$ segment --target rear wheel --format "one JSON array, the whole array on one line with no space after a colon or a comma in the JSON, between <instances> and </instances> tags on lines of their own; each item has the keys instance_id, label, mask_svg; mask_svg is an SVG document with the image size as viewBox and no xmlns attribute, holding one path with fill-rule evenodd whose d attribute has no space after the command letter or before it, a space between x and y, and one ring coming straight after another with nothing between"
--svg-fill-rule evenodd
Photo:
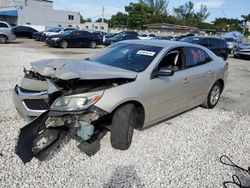
<instances>
[{"instance_id":1,"label":"rear wheel","mask_svg":"<svg viewBox=\"0 0 250 188\"><path fill-rule=\"evenodd\" d=\"M67 49L68 45L67 41L63 40L60 42L60 47L65 49L66 47Z\"/></svg>"},{"instance_id":2,"label":"rear wheel","mask_svg":"<svg viewBox=\"0 0 250 188\"><path fill-rule=\"evenodd\" d=\"M8 39L7 38L6 36L2 35L0 35L0 43L2 44L6 44Z\"/></svg>"},{"instance_id":3,"label":"rear wheel","mask_svg":"<svg viewBox=\"0 0 250 188\"><path fill-rule=\"evenodd\" d=\"M126 150L130 147L132 139L134 127L135 127L136 119L137 116L136 115L137 111L134 104L128 103L118 108L113 115L111 133L111 144L113 148L122 150Z\"/></svg>"},{"instance_id":4,"label":"rear wheel","mask_svg":"<svg viewBox=\"0 0 250 188\"><path fill-rule=\"evenodd\" d=\"M93 42L90 42L90 48L96 48L97 46L96 42L95 41L91 41Z\"/></svg>"},{"instance_id":5,"label":"rear wheel","mask_svg":"<svg viewBox=\"0 0 250 188\"><path fill-rule=\"evenodd\" d=\"M202 105L204 107L210 109L214 108L217 104L220 98L220 96L222 92L222 87L219 81L217 81L213 86L210 91L207 98L206 103Z\"/></svg>"}]
</instances>

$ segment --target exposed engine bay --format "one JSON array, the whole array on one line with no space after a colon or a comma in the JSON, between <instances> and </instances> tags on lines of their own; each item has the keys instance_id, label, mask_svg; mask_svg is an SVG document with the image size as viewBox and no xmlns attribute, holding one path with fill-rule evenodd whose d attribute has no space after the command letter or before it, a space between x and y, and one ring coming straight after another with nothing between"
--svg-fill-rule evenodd
<instances>
[{"instance_id":1,"label":"exposed engine bay","mask_svg":"<svg viewBox=\"0 0 250 188\"><path fill-rule=\"evenodd\" d=\"M20 130L19 138L16 147L16 154L21 158L24 163L31 161L33 157L44 160L49 156L52 150L59 146L67 135L79 141L79 148L89 156L94 155L100 148L100 140L110 128L112 115L104 110L97 107L94 104L99 101L103 94L107 89L131 82L135 80L136 76L124 77L105 73L103 76L97 74L103 70L92 72L90 71L86 74L91 74L92 79L83 79L85 75L76 77L75 72L70 75L71 72L63 70L67 64L62 64L58 67L54 66L60 62L58 60L50 65L51 61L46 62L42 61L36 63L31 70L24 69L24 77L19 86L17 85L15 89L15 95L21 94L26 94L29 98L25 99L25 95L22 99L22 104L30 110L41 114L37 117L32 115L28 119L33 120ZM56 70L67 72L60 75ZM18 111L21 108L17 107ZM76 64L80 63L76 61Z\"/></svg>"}]
</instances>

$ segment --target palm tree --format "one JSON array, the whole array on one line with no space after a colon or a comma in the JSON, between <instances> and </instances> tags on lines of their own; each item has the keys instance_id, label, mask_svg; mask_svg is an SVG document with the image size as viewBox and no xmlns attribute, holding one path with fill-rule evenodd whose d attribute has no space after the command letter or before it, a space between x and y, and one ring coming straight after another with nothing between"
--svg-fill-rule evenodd
<instances>
[{"instance_id":1,"label":"palm tree","mask_svg":"<svg viewBox=\"0 0 250 188\"><path fill-rule=\"evenodd\" d=\"M241 16L243 19L243 35L245 35L247 27L247 22L250 22L250 13L247 15L241 15Z\"/></svg>"}]
</instances>

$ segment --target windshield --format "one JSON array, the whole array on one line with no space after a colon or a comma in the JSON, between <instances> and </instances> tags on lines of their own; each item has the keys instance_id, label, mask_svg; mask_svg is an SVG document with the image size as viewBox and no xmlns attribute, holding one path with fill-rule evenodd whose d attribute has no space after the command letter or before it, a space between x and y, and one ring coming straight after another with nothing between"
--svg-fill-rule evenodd
<instances>
[{"instance_id":1,"label":"windshield","mask_svg":"<svg viewBox=\"0 0 250 188\"><path fill-rule=\"evenodd\" d=\"M150 64L157 55L162 49L162 47L149 46L149 45L136 44L120 43L121 44L116 44L111 46L107 48L103 51L95 56L89 59L91 61L97 62L103 64L120 68L137 72L141 72L145 70Z\"/></svg>"},{"instance_id":2,"label":"windshield","mask_svg":"<svg viewBox=\"0 0 250 188\"><path fill-rule=\"evenodd\" d=\"M123 38L123 36L124 35L120 34L118 35L117 35L112 38L117 39L118 39L118 40Z\"/></svg>"},{"instance_id":3,"label":"windshield","mask_svg":"<svg viewBox=\"0 0 250 188\"><path fill-rule=\"evenodd\" d=\"M231 38L225 38L224 40L228 42L235 42L235 39Z\"/></svg>"},{"instance_id":4,"label":"windshield","mask_svg":"<svg viewBox=\"0 0 250 188\"><path fill-rule=\"evenodd\" d=\"M75 31L73 30L68 30L61 33L63 35L68 35L72 33L73 32Z\"/></svg>"}]
</instances>

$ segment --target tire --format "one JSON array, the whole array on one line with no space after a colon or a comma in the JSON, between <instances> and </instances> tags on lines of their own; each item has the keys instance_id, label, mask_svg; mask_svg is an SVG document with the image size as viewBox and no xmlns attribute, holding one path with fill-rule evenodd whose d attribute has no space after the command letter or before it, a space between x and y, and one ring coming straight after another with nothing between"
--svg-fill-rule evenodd
<instances>
[{"instance_id":1,"label":"tire","mask_svg":"<svg viewBox=\"0 0 250 188\"><path fill-rule=\"evenodd\" d=\"M68 42L65 40L63 40L61 41L59 46L64 49L66 49L68 46Z\"/></svg>"},{"instance_id":2,"label":"tire","mask_svg":"<svg viewBox=\"0 0 250 188\"><path fill-rule=\"evenodd\" d=\"M91 41L90 44L90 48L94 48L93 49L97 47L97 45L95 41Z\"/></svg>"},{"instance_id":3,"label":"tire","mask_svg":"<svg viewBox=\"0 0 250 188\"><path fill-rule=\"evenodd\" d=\"M217 104L220 98L222 91L222 87L219 81L217 81L212 87L207 97L205 104L201 105L205 108L210 109L214 108Z\"/></svg>"},{"instance_id":4,"label":"tire","mask_svg":"<svg viewBox=\"0 0 250 188\"><path fill-rule=\"evenodd\" d=\"M137 112L135 107L134 104L128 103L118 108L113 115L111 131L111 144L113 148L123 150L127 150L130 146L132 141L134 126L135 128L136 118L136 114Z\"/></svg>"},{"instance_id":5,"label":"tire","mask_svg":"<svg viewBox=\"0 0 250 188\"><path fill-rule=\"evenodd\" d=\"M0 35L0 43L2 44L6 44L8 40L8 38L6 36L2 35Z\"/></svg>"}]
</instances>

